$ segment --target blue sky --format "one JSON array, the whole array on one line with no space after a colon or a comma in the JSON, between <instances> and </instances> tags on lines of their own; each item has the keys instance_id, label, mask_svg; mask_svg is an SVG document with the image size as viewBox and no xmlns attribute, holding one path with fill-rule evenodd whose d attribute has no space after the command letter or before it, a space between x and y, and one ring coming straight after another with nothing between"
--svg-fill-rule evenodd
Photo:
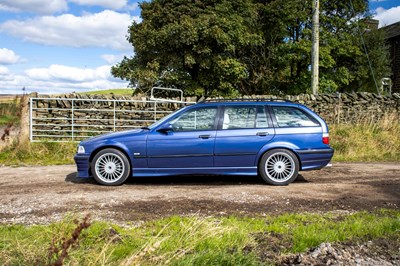
<instances>
[{"instance_id":1,"label":"blue sky","mask_svg":"<svg viewBox=\"0 0 400 266\"><path fill-rule=\"evenodd\" d=\"M0 94L21 93L23 87L28 92L36 91L43 94L86 91L102 89L122 88L127 86L127 82L112 77L110 70L111 66L118 62L125 56L133 56L133 49L126 39L128 26L134 21L140 21L140 10L136 0L0 0ZM370 0L370 8L375 17L380 20L380 27L400 21L400 0Z\"/></svg>"}]
</instances>

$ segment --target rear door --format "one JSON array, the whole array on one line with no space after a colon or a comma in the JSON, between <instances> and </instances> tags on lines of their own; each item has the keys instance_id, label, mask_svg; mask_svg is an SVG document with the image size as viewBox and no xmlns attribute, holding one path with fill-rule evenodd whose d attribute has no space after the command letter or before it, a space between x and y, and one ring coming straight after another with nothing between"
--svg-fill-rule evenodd
<instances>
[{"instance_id":1,"label":"rear door","mask_svg":"<svg viewBox=\"0 0 400 266\"><path fill-rule=\"evenodd\" d=\"M256 156L261 148L273 139L275 133L270 116L264 105L225 105L222 114L222 123L220 123L216 136L214 154L215 152L214 167L250 167L255 166Z\"/></svg>"}]
</instances>

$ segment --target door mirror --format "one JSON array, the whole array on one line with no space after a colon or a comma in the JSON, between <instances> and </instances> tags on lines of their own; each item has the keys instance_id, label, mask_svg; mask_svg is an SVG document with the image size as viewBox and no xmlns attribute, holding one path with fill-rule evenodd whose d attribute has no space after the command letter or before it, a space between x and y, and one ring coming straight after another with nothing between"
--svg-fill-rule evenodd
<instances>
[{"instance_id":1,"label":"door mirror","mask_svg":"<svg viewBox=\"0 0 400 266\"><path fill-rule=\"evenodd\" d=\"M157 129L158 132L162 132L165 133L171 131L173 131L173 127L170 123L166 123L162 125Z\"/></svg>"}]
</instances>

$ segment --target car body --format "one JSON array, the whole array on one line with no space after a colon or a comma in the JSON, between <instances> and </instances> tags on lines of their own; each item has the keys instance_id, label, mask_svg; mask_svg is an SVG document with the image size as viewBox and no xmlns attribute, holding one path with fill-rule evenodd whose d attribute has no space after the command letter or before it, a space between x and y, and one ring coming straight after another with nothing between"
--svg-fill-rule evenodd
<instances>
[{"instance_id":1,"label":"car body","mask_svg":"<svg viewBox=\"0 0 400 266\"><path fill-rule=\"evenodd\" d=\"M321 169L329 164L334 152L329 145L329 137L328 126L324 120L304 105L283 100L259 101L210 101L184 107L151 125L142 129L125 131L96 136L80 142L77 153L74 158L77 165L78 176L84 178L92 176L102 185L121 185L129 176L152 176L217 174L228 175L259 175L268 183L274 185L287 185L295 179L300 171Z\"/></svg>"}]
</instances>

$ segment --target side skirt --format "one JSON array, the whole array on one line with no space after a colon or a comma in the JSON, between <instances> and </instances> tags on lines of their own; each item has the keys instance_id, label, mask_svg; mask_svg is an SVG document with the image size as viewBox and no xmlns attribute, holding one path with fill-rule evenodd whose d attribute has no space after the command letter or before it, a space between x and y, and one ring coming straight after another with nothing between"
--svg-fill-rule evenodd
<instances>
[{"instance_id":1,"label":"side skirt","mask_svg":"<svg viewBox=\"0 0 400 266\"><path fill-rule=\"evenodd\" d=\"M148 177L162 176L185 175L192 175L190 174L197 175L242 175L257 176L257 167L243 167L239 168L235 167L223 167L201 168L132 168L132 176L139 176L143 177L150 176Z\"/></svg>"}]
</instances>

